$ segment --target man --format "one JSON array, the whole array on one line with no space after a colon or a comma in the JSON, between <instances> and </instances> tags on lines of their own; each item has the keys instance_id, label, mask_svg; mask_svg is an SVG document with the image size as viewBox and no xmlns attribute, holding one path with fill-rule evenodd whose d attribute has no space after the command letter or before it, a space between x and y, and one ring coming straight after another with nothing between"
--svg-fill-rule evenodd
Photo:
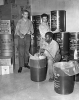
<instances>
[{"instance_id":1,"label":"man","mask_svg":"<svg viewBox=\"0 0 79 100\"><path fill-rule=\"evenodd\" d=\"M24 67L30 67L28 66L29 54L30 44L31 40L31 36L33 33L33 27L32 22L28 19L29 15L29 12L27 10L23 10L22 17L18 22L16 26L15 35L15 36L18 35L19 37L18 45L19 55L19 68L18 72L21 72L22 71L22 67L26 66Z\"/></svg>"},{"instance_id":2,"label":"man","mask_svg":"<svg viewBox=\"0 0 79 100\"><path fill-rule=\"evenodd\" d=\"M53 37L52 39L53 35L52 32L48 32L45 34L45 38L46 44L43 44L40 49L40 53L43 53L47 58L48 62L48 66L47 77L49 77L49 81L53 81L54 79L54 72L53 63L59 61L60 61L61 57L61 55L59 53L59 47L58 43L54 40L53 41Z\"/></svg>"},{"instance_id":3,"label":"man","mask_svg":"<svg viewBox=\"0 0 79 100\"><path fill-rule=\"evenodd\" d=\"M44 13L41 15L41 17L42 21L40 25L39 26L40 38L40 44L41 46L44 42L45 44L45 33L51 31L51 30L48 24L48 15Z\"/></svg>"}]
</instances>

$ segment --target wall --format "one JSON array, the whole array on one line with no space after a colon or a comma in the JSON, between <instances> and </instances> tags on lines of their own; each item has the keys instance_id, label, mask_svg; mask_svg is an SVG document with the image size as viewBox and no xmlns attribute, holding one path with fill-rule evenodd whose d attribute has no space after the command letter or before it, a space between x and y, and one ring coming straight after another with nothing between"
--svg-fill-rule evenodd
<instances>
[{"instance_id":1,"label":"wall","mask_svg":"<svg viewBox=\"0 0 79 100\"><path fill-rule=\"evenodd\" d=\"M78 14L79 10L79 0L31 0L31 6L32 10L31 8L32 14L33 15L35 15L45 13L50 13L50 11L57 10L66 10L66 31L73 32L78 32L79 30L79 12Z\"/></svg>"},{"instance_id":2,"label":"wall","mask_svg":"<svg viewBox=\"0 0 79 100\"><path fill-rule=\"evenodd\" d=\"M3 5L4 3L4 1L2 0L0 0L0 5Z\"/></svg>"},{"instance_id":3,"label":"wall","mask_svg":"<svg viewBox=\"0 0 79 100\"><path fill-rule=\"evenodd\" d=\"M66 18L67 22L66 20L67 31L69 31L73 32L71 31L75 32L79 32L79 0L65 0L65 7L67 14L66 13Z\"/></svg>"}]
</instances>

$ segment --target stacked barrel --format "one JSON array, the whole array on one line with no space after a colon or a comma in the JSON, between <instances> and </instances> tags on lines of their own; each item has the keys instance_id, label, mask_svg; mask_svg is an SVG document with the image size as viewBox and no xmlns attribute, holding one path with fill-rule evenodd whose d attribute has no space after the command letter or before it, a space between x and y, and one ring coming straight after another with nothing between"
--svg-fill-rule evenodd
<instances>
[{"instance_id":1,"label":"stacked barrel","mask_svg":"<svg viewBox=\"0 0 79 100\"><path fill-rule=\"evenodd\" d=\"M70 35L69 42L70 40L69 44L70 43L69 56L69 60L73 60L78 62L79 64L79 32L71 32ZM79 74L78 74L76 75L75 76L75 81L79 81Z\"/></svg>"},{"instance_id":2,"label":"stacked barrel","mask_svg":"<svg viewBox=\"0 0 79 100\"><path fill-rule=\"evenodd\" d=\"M69 55L70 60L74 60L72 59L77 60L79 59L79 32L72 32L71 31L69 40L70 42L70 48L69 52L70 56Z\"/></svg>"},{"instance_id":3,"label":"stacked barrel","mask_svg":"<svg viewBox=\"0 0 79 100\"><path fill-rule=\"evenodd\" d=\"M69 35L67 31L66 33L66 11L64 10L53 10L55 11L51 11L51 18L50 16L51 20L50 19L51 23L50 21L51 25L50 23L51 31L61 30L60 31L62 32L58 32L54 34L54 39L59 43L60 49L62 56L63 60L66 60L68 58L69 46L69 42L68 38L69 40Z\"/></svg>"},{"instance_id":4,"label":"stacked barrel","mask_svg":"<svg viewBox=\"0 0 79 100\"><path fill-rule=\"evenodd\" d=\"M53 10L55 11L51 11L51 23L50 27L51 25L51 30L54 31L57 29L61 30L63 32L67 31L66 30L66 11L64 10Z\"/></svg>"},{"instance_id":5,"label":"stacked barrel","mask_svg":"<svg viewBox=\"0 0 79 100\"><path fill-rule=\"evenodd\" d=\"M62 60L68 60L69 52L69 33L67 32L59 32L54 34L54 39L58 42L60 49L60 51L62 56Z\"/></svg>"},{"instance_id":6,"label":"stacked barrel","mask_svg":"<svg viewBox=\"0 0 79 100\"><path fill-rule=\"evenodd\" d=\"M34 36L31 40L31 47L30 52L33 56L39 49L39 45L40 41L39 36L40 38L39 27L39 26L41 22L41 15L34 15L33 14L32 19L34 30Z\"/></svg>"},{"instance_id":7,"label":"stacked barrel","mask_svg":"<svg viewBox=\"0 0 79 100\"><path fill-rule=\"evenodd\" d=\"M8 57L12 57L13 55L13 39L12 34L0 34L0 57L4 58L5 56L5 58Z\"/></svg>"}]
</instances>

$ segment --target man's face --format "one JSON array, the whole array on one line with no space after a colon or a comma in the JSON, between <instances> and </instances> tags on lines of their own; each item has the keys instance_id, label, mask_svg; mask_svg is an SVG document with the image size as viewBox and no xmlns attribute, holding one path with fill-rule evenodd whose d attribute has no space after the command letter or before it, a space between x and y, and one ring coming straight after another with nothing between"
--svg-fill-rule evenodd
<instances>
[{"instance_id":1,"label":"man's face","mask_svg":"<svg viewBox=\"0 0 79 100\"><path fill-rule=\"evenodd\" d=\"M47 21L47 17L43 17L42 19L43 20L41 21L46 23Z\"/></svg>"},{"instance_id":2,"label":"man's face","mask_svg":"<svg viewBox=\"0 0 79 100\"><path fill-rule=\"evenodd\" d=\"M22 14L23 18L27 19L28 17L28 12L25 12Z\"/></svg>"},{"instance_id":3,"label":"man's face","mask_svg":"<svg viewBox=\"0 0 79 100\"><path fill-rule=\"evenodd\" d=\"M52 39L50 39L52 38L48 35L45 36L45 41L48 43L50 43Z\"/></svg>"}]
</instances>

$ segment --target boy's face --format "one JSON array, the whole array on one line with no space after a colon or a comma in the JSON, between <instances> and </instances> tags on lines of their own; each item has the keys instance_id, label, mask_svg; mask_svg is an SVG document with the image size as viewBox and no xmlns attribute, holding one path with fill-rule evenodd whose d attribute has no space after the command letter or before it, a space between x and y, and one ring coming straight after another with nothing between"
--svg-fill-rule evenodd
<instances>
[{"instance_id":1,"label":"boy's face","mask_svg":"<svg viewBox=\"0 0 79 100\"><path fill-rule=\"evenodd\" d=\"M45 36L45 41L48 43L50 43L52 39L50 39L52 38L48 35Z\"/></svg>"},{"instance_id":2,"label":"boy's face","mask_svg":"<svg viewBox=\"0 0 79 100\"><path fill-rule=\"evenodd\" d=\"M22 14L23 18L27 19L28 17L28 12L25 12Z\"/></svg>"},{"instance_id":3,"label":"boy's face","mask_svg":"<svg viewBox=\"0 0 79 100\"><path fill-rule=\"evenodd\" d=\"M41 21L46 23L47 21L47 17L43 17L42 19L43 20Z\"/></svg>"}]
</instances>

